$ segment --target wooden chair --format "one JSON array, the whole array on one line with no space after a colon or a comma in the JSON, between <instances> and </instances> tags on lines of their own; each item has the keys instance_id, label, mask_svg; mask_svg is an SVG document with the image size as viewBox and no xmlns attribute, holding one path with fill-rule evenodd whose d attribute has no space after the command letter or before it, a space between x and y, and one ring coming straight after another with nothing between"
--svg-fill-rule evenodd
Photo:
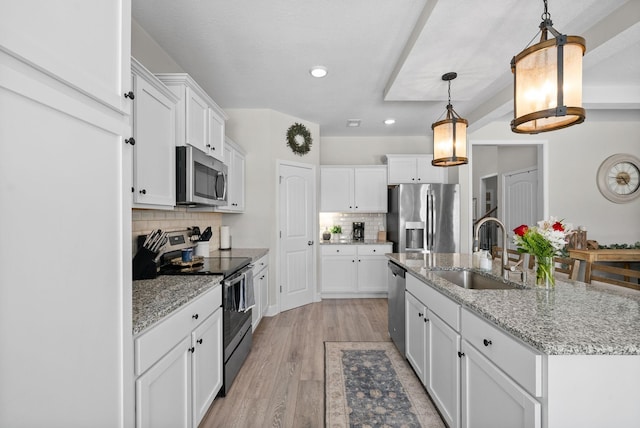
<instances>
[{"instance_id":1,"label":"wooden chair","mask_svg":"<svg viewBox=\"0 0 640 428\"><path fill-rule=\"evenodd\" d=\"M587 283L597 282L611 284L628 288L640 291L640 270L630 269L621 267L606 265L598 263L590 263L589 274L585 281Z\"/></svg>"},{"instance_id":2,"label":"wooden chair","mask_svg":"<svg viewBox=\"0 0 640 428\"><path fill-rule=\"evenodd\" d=\"M508 263L513 264L520 262L524 258L524 254L512 249L507 248L507 257ZM493 245L491 253L493 259L501 259L502 255L502 247L494 246Z\"/></svg>"},{"instance_id":3,"label":"wooden chair","mask_svg":"<svg viewBox=\"0 0 640 428\"><path fill-rule=\"evenodd\" d=\"M567 257L554 257L555 267L555 272L558 273L565 274L568 279L573 280L578 280L579 268L580 260ZM529 257L528 268L533 270L535 267L535 256L529 254L528 257Z\"/></svg>"},{"instance_id":4,"label":"wooden chair","mask_svg":"<svg viewBox=\"0 0 640 428\"><path fill-rule=\"evenodd\" d=\"M579 270L579 266L580 260L566 257L554 257L555 268L555 272L565 274L571 280L576 280L578 276Z\"/></svg>"}]
</instances>

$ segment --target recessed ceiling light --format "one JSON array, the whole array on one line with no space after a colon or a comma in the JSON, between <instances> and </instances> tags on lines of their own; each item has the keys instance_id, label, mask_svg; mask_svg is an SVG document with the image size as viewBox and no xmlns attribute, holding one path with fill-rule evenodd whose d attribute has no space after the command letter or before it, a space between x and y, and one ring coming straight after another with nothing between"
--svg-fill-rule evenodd
<instances>
[{"instance_id":1,"label":"recessed ceiling light","mask_svg":"<svg viewBox=\"0 0 640 428\"><path fill-rule=\"evenodd\" d=\"M348 119L347 122L347 127L359 127L361 123L361 120L359 119Z\"/></svg>"},{"instance_id":2,"label":"recessed ceiling light","mask_svg":"<svg viewBox=\"0 0 640 428\"><path fill-rule=\"evenodd\" d=\"M391 118L387 118L389 119L385 119L384 122L385 125L391 125L395 123L395 119Z\"/></svg>"},{"instance_id":3,"label":"recessed ceiling light","mask_svg":"<svg viewBox=\"0 0 640 428\"><path fill-rule=\"evenodd\" d=\"M317 78L321 78L325 77L328 73L328 71L326 67L322 66L314 66L309 71L312 76Z\"/></svg>"}]
</instances>

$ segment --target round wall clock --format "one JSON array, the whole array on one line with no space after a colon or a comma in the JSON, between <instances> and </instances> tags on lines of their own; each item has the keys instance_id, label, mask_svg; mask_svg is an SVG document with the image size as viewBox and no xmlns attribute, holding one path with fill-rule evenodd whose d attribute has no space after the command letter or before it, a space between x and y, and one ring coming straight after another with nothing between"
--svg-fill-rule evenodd
<instances>
[{"instance_id":1,"label":"round wall clock","mask_svg":"<svg viewBox=\"0 0 640 428\"><path fill-rule=\"evenodd\" d=\"M597 178L598 188L604 197L615 203L625 203L634 200L640 196L640 159L630 154L618 154L607 157L598 169Z\"/></svg>"}]
</instances>

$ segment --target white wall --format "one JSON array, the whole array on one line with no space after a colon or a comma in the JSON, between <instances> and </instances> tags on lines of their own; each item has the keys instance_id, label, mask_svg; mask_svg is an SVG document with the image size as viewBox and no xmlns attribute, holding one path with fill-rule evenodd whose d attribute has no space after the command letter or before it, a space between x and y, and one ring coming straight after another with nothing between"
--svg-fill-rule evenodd
<instances>
[{"instance_id":1,"label":"white wall","mask_svg":"<svg viewBox=\"0 0 640 428\"><path fill-rule=\"evenodd\" d=\"M131 49L131 55L141 63L149 70L154 73L166 72L169 73L185 73L184 69L171 58L149 35L133 18L131 28L132 32Z\"/></svg>"},{"instance_id":2,"label":"white wall","mask_svg":"<svg viewBox=\"0 0 640 428\"><path fill-rule=\"evenodd\" d=\"M635 120L628 120L629 115L625 115L626 120L614 121L608 116L601 120L594 111L592 120L587 119L584 123L560 130L536 135L521 135L512 133L508 122L495 122L473 133L471 138L481 140L537 141L546 140L548 149L548 208L549 215L560 217L576 226L582 225L588 228L588 239L595 239L601 244L624 243L634 243L640 240L640 199L628 204L616 204L605 199L599 192L596 182L596 174L599 166L608 156L618 153L630 153L640 157L640 116Z\"/></svg>"},{"instance_id":3,"label":"white wall","mask_svg":"<svg viewBox=\"0 0 640 428\"><path fill-rule=\"evenodd\" d=\"M430 138L419 136L411 137L323 137L321 140L320 163L323 165L377 165L383 163L382 158L385 154L404 154L408 153L417 154L426 154L433 153L433 145Z\"/></svg>"}]
</instances>

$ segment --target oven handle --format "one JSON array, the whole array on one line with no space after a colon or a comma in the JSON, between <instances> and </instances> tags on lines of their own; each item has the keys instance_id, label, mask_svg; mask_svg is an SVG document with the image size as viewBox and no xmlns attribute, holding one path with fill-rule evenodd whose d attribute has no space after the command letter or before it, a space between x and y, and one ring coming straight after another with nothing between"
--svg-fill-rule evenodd
<instances>
[{"instance_id":1,"label":"oven handle","mask_svg":"<svg viewBox=\"0 0 640 428\"><path fill-rule=\"evenodd\" d=\"M228 278L223 280L223 285L227 288L231 287L240 282L246 277L247 273L251 271L252 270L254 265L250 264Z\"/></svg>"}]
</instances>

